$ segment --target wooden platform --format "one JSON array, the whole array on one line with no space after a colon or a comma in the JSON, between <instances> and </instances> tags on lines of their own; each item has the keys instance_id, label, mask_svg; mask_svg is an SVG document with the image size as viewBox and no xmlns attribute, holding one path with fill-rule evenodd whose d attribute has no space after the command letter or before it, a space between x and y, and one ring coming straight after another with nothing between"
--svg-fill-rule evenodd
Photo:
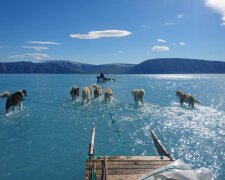
<instances>
[{"instance_id":1,"label":"wooden platform","mask_svg":"<svg viewBox=\"0 0 225 180\"><path fill-rule=\"evenodd\" d=\"M96 180L135 180L139 178L144 174L166 165L170 163L171 161L169 158L165 157L163 159L160 159L160 156L101 156L101 157L97 159L96 159L94 155L91 159L86 161L86 171L85 178L86 180L95 179L95 178L91 178L96 175Z\"/></svg>"}]
</instances>

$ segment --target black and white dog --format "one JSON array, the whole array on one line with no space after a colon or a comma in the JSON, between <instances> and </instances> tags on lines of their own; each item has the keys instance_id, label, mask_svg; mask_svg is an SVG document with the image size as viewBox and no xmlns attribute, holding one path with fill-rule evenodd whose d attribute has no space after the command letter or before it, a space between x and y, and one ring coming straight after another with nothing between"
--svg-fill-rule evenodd
<instances>
[{"instance_id":1,"label":"black and white dog","mask_svg":"<svg viewBox=\"0 0 225 180\"><path fill-rule=\"evenodd\" d=\"M12 105L12 107L13 111L15 106L19 106L19 109L22 110L22 101L23 101L25 96L27 96L27 94L26 90L21 90L19 91L18 91L12 94L10 92L6 91L5 91L2 93L0 95L1 98L7 97L5 108L6 109L6 113L8 113L8 111Z\"/></svg>"},{"instance_id":2,"label":"black and white dog","mask_svg":"<svg viewBox=\"0 0 225 180\"><path fill-rule=\"evenodd\" d=\"M79 98L79 88L75 85L73 86L72 87L72 88L70 92L70 93L72 100L75 100Z\"/></svg>"}]
</instances>

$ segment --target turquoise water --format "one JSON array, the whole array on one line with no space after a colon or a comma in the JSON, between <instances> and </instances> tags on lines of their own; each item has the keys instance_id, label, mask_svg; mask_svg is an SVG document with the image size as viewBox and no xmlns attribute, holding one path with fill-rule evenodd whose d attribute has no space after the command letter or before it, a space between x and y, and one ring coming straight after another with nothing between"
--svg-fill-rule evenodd
<instances>
[{"instance_id":1,"label":"turquoise water","mask_svg":"<svg viewBox=\"0 0 225 180\"><path fill-rule=\"evenodd\" d=\"M204 166L212 170L218 179L225 178L225 75L111 75L112 78L116 78L116 82L109 82L102 84L103 88L111 87L114 94L113 102L109 105L103 101L103 97L93 100L88 104L81 106L81 100L72 103L69 92L73 84L82 87L90 85L96 81L96 75L0 75L0 91L7 90L13 92L23 88L27 90L28 96L24 103L23 111L16 110L6 115L4 108L6 99L0 99L0 179L83 179L85 171L85 161L89 146L92 126L96 126L96 136L95 151L96 155L156 155L154 147L150 138L150 130L154 130L166 147L171 151L174 158L181 159L192 167L197 168ZM193 109L186 106L180 107L174 92L179 89L194 94L201 103ZM145 105L138 106L134 104L130 91L135 88L145 88ZM121 136L115 131L117 127L120 131Z\"/></svg>"}]
</instances>

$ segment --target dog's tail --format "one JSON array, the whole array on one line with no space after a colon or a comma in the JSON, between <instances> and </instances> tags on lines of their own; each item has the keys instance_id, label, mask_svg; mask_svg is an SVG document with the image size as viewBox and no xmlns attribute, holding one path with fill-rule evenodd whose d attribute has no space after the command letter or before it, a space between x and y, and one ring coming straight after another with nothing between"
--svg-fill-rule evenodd
<instances>
[{"instance_id":1,"label":"dog's tail","mask_svg":"<svg viewBox=\"0 0 225 180\"><path fill-rule=\"evenodd\" d=\"M197 103L201 103L199 101L195 99L196 104Z\"/></svg>"},{"instance_id":2,"label":"dog's tail","mask_svg":"<svg viewBox=\"0 0 225 180\"><path fill-rule=\"evenodd\" d=\"M0 98L11 97L11 93L7 91L3 91L5 92L0 93Z\"/></svg>"}]
</instances>

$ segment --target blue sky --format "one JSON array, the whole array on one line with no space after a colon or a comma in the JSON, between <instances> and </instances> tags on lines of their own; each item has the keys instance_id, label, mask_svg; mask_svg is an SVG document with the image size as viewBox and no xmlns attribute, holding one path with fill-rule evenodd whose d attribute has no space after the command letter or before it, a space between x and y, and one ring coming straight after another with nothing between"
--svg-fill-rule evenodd
<instances>
[{"instance_id":1,"label":"blue sky","mask_svg":"<svg viewBox=\"0 0 225 180\"><path fill-rule=\"evenodd\" d=\"M44 60L71 60L86 63L96 64L117 63L139 63L145 60L155 58L190 58L225 61L225 0L41 0L0 0L0 61L4 62L21 61L27 61L38 62Z\"/></svg>"}]
</instances>

